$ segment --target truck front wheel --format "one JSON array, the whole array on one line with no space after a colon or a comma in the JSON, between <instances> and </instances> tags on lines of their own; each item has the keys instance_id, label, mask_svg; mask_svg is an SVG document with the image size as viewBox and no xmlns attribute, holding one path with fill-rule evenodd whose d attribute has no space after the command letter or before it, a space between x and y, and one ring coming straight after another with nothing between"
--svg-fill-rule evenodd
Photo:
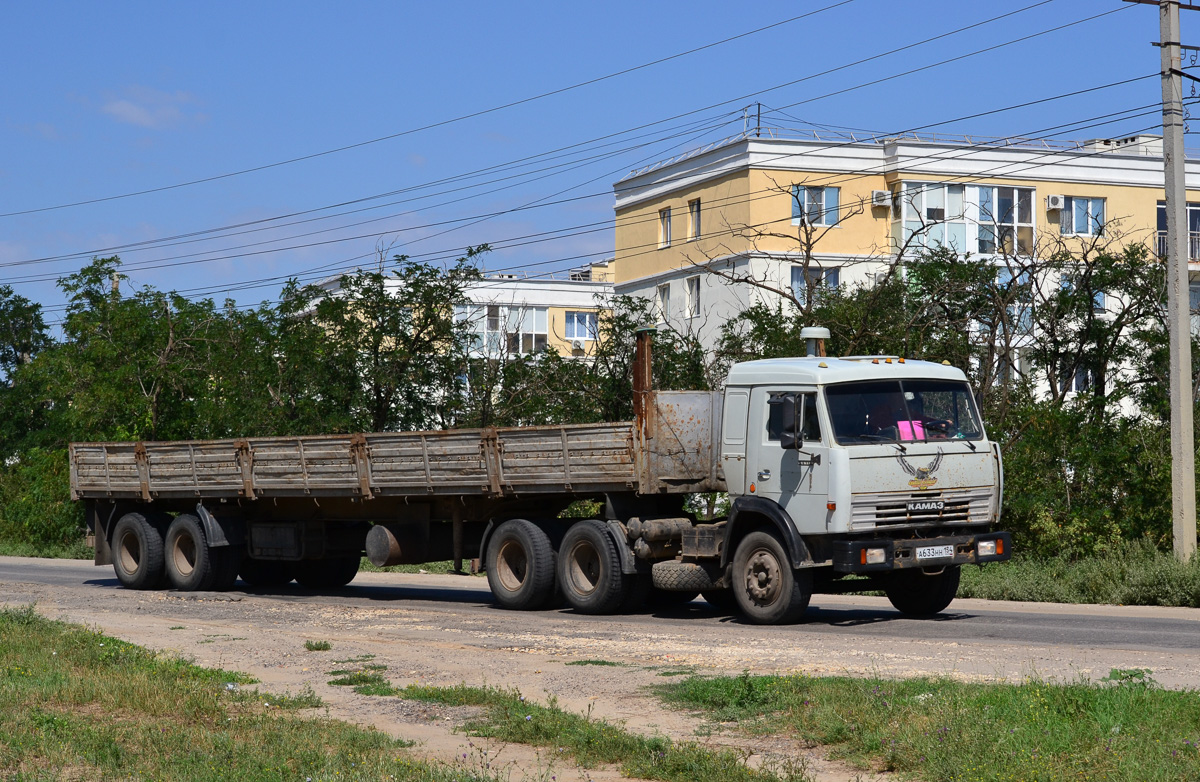
<instances>
[{"instance_id":1,"label":"truck front wheel","mask_svg":"<svg viewBox=\"0 0 1200 782\"><path fill-rule=\"evenodd\" d=\"M920 569L907 569L896 571L891 574L885 587L885 592L889 600L895 608L905 614L913 616L929 616L939 613L948 607L955 597L959 586L961 570L959 566L949 566L932 575Z\"/></svg>"},{"instance_id":2,"label":"truck front wheel","mask_svg":"<svg viewBox=\"0 0 1200 782\"><path fill-rule=\"evenodd\" d=\"M165 540L166 556L166 572L168 580L173 587L181 591L222 591L230 589L236 580L238 569L238 551L231 546L209 547L201 522L195 515L181 514L170 523Z\"/></svg>"},{"instance_id":3,"label":"truck front wheel","mask_svg":"<svg viewBox=\"0 0 1200 782\"><path fill-rule=\"evenodd\" d=\"M164 578L164 545L161 530L142 513L133 512L123 515L114 527L112 541L114 573L122 585L131 589L148 590L157 588Z\"/></svg>"},{"instance_id":4,"label":"truck front wheel","mask_svg":"<svg viewBox=\"0 0 1200 782\"><path fill-rule=\"evenodd\" d=\"M621 605L626 595L626 580L621 567L620 555L606 526L598 520L587 520L575 524L568 529L560 546L557 567L559 585L565 600L573 608L585 614L605 614L615 612Z\"/></svg>"},{"instance_id":5,"label":"truck front wheel","mask_svg":"<svg viewBox=\"0 0 1200 782\"><path fill-rule=\"evenodd\" d=\"M501 607L517 610L533 610L543 607L555 594L555 560L553 548L546 532L528 520L512 519L500 525L488 542L485 565L490 589Z\"/></svg>"},{"instance_id":6,"label":"truck front wheel","mask_svg":"<svg viewBox=\"0 0 1200 782\"><path fill-rule=\"evenodd\" d=\"M812 592L811 572L806 569L796 570L792 568L785 548L776 536L766 531L756 531L749 534L738 544L734 558L732 578L734 597L743 616L753 624L784 624L798 621L807 608Z\"/></svg>"}]
</instances>

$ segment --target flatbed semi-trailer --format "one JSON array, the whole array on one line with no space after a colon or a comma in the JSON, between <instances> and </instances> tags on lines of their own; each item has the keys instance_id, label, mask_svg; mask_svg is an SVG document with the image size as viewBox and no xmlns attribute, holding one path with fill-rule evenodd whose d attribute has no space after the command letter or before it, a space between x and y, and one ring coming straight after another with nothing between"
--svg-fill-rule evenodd
<instances>
[{"instance_id":1,"label":"flatbed semi-trailer","mask_svg":"<svg viewBox=\"0 0 1200 782\"><path fill-rule=\"evenodd\" d=\"M961 565L1011 557L1010 536L990 530L998 523L1002 474L998 448L987 440L963 373L938 364L877 357L783 359L734 365L723 392L655 392L649 384L649 334L642 334L635 376L635 421L599 424L165 442L73 443L70 452L72 498L86 502L88 522L96 537L96 564L110 564L127 588L229 589L239 576L252 586L297 582L313 588L341 587L353 579L363 554L380 566L477 557L500 604L513 609L538 608L561 596L576 610L598 614L631 607L654 588L734 604L753 622L797 620L813 592L885 589L897 607L910 613L936 613L952 601ZM701 521L684 509L688 494L728 491L731 513L724 519ZM560 517L577 500L596 500L601 510L592 520Z\"/></svg>"}]
</instances>

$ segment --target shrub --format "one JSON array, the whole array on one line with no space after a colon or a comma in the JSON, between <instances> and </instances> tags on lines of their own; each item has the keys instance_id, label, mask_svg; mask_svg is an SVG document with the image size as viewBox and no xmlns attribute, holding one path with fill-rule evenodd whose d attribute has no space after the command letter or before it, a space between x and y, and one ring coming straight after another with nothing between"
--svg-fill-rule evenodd
<instances>
[{"instance_id":1,"label":"shrub","mask_svg":"<svg viewBox=\"0 0 1200 782\"><path fill-rule=\"evenodd\" d=\"M63 548L79 541L85 534L82 504L70 502L67 450L47 450L35 448L23 453L12 463L0 468L0 544L32 546L35 550Z\"/></svg>"}]
</instances>

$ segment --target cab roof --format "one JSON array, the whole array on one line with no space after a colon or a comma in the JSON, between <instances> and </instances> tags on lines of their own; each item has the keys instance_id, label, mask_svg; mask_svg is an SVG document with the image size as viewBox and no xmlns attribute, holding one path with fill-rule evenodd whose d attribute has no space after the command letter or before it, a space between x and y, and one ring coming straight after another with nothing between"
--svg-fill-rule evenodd
<instances>
[{"instance_id":1,"label":"cab roof","mask_svg":"<svg viewBox=\"0 0 1200 782\"><path fill-rule=\"evenodd\" d=\"M735 364L728 373L726 385L761 385L784 384L822 385L854 381L890 379L933 379L965 382L967 378L961 370L952 366L923 360L903 359L893 356L847 356L843 357L791 358L766 359Z\"/></svg>"}]
</instances>

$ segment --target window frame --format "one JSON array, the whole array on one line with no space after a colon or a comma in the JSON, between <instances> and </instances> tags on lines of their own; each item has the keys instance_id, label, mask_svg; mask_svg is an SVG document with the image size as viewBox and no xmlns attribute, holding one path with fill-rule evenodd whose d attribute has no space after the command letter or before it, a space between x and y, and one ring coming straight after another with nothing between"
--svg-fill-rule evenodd
<instances>
[{"instance_id":1,"label":"window frame","mask_svg":"<svg viewBox=\"0 0 1200 782\"><path fill-rule=\"evenodd\" d=\"M688 319L699 317L700 313L700 306L701 284L700 275L696 275L685 278L685 312L684 317Z\"/></svg>"},{"instance_id":2,"label":"window frame","mask_svg":"<svg viewBox=\"0 0 1200 782\"><path fill-rule=\"evenodd\" d=\"M672 223L671 207L667 206L659 210L659 249L671 247L672 241L671 221Z\"/></svg>"},{"instance_id":3,"label":"window frame","mask_svg":"<svg viewBox=\"0 0 1200 782\"><path fill-rule=\"evenodd\" d=\"M689 200L688 205L689 222L687 241L695 241L699 239L701 235L701 198Z\"/></svg>"},{"instance_id":4,"label":"window frame","mask_svg":"<svg viewBox=\"0 0 1200 782\"><path fill-rule=\"evenodd\" d=\"M655 289L655 312L658 324L665 324L669 322L670 314L670 282L657 285Z\"/></svg>"},{"instance_id":5,"label":"window frame","mask_svg":"<svg viewBox=\"0 0 1200 782\"><path fill-rule=\"evenodd\" d=\"M564 314L564 339L569 340L580 339L586 341L595 341L598 337L598 312L583 310L567 310ZM578 333L581 319L583 334Z\"/></svg>"},{"instance_id":6,"label":"window frame","mask_svg":"<svg viewBox=\"0 0 1200 782\"><path fill-rule=\"evenodd\" d=\"M838 225L840 221L840 187L816 186L812 187L796 184L791 187L792 212L791 225L808 225L814 227L829 227ZM821 191L821 204L817 207L814 199L810 198L810 191ZM821 220L808 221L814 214L819 216ZM831 205L828 194L833 196Z\"/></svg>"},{"instance_id":7,"label":"window frame","mask_svg":"<svg viewBox=\"0 0 1200 782\"><path fill-rule=\"evenodd\" d=\"M1064 236L1074 236L1087 237L1102 236L1104 232L1104 223L1106 211L1106 199L1074 196L1064 196L1064 207L1060 212L1060 234ZM1079 231L1075 217L1075 207L1077 201L1086 202L1085 213L1085 221L1089 230ZM1099 206L1099 218L1097 221L1095 206L1098 202ZM1068 227L1063 226L1064 219L1069 221Z\"/></svg>"}]
</instances>

